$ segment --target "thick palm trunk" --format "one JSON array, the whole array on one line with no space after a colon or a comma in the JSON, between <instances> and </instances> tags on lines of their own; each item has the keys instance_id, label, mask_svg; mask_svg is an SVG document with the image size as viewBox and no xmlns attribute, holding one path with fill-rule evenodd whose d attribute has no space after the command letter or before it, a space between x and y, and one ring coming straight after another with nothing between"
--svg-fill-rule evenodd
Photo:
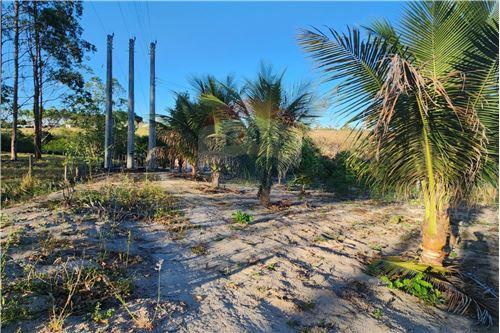
<instances>
[{"instance_id":1,"label":"thick palm trunk","mask_svg":"<svg viewBox=\"0 0 500 333\"><path fill-rule=\"evenodd\" d=\"M436 220L436 227L435 232L431 232L430 224L428 219L425 219L422 228L422 252L420 257L420 261L425 264L436 265L441 265L445 256L444 248L446 244L449 226L449 216L447 211L437 213Z\"/></svg>"},{"instance_id":2,"label":"thick palm trunk","mask_svg":"<svg viewBox=\"0 0 500 333\"><path fill-rule=\"evenodd\" d=\"M220 184L220 171L219 164L216 162L215 162L211 164L211 186L214 188L218 188Z\"/></svg>"},{"instance_id":3,"label":"thick palm trunk","mask_svg":"<svg viewBox=\"0 0 500 333\"><path fill-rule=\"evenodd\" d=\"M197 162L195 161L192 166L191 173L192 178L196 178L197 172L198 174Z\"/></svg>"},{"instance_id":4,"label":"thick palm trunk","mask_svg":"<svg viewBox=\"0 0 500 333\"><path fill-rule=\"evenodd\" d=\"M211 180L211 184L213 188L218 188L220 184L220 173L217 169L216 171L212 171Z\"/></svg>"},{"instance_id":5,"label":"thick palm trunk","mask_svg":"<svg viewBox=\"0 0 500 333\"><path fill-rule=\"evenodd\" d=\"M181 158L179 158L178 161L178 173L181 174L182 172L183 159Z\"/></svg>"},{"instance_id":6,"label":"thick palm trunk","mask_svg":"<svg viewBox=\"0 0 500 333\"><path fill-rule=\"evenodd\" d=\"M263 206L268 207L270 204L270 194L271 188L270 186L266 186L260 185L258 193L258 197L260 201L260 202Z\"/></svg>"},{"instance_id":7,"label":"thick palm trunk","mask_svg":"<svg viewBox=\"0 0 500 333\"><path fill-rule=\"evenodd\" d=\"M261 204L267 208L270 204L270 193L272 184L271 179L271 177L267 175L263 175L261 179L261 183L259 187L258 193L257 195L259 199Z\"/></svg>"},{"instance_id":8,"label":"thick palm trunk","mask_svg":"<svg viewBox=\"0 0 500 333\"><path fill-rule=\"evenodd\" d=\"M420 261L425 264L436 265L441 265L445 256L444 247L445 249L450 224L449 211L449 204L445 192L439 185L430 187L435 189L434 193L430 193L424 184L424 200L425 212L424 221L422 227L422 251Z\"/></svg>"}]
</instances>

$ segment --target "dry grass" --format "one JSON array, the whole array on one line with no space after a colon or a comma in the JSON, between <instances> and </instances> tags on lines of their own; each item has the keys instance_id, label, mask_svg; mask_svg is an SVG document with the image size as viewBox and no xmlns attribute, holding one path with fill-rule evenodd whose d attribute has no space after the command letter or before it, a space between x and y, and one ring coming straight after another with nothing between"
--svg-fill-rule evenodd
<instances>
[{"instance_id":1,"label":"dry grass","mask_svg":"<svg viewBox=\"0 0 500 333\"><path fill-rule=\"evenodd\" d=\"M321 151L325 156L333 158L337 154L342 151L346 151L351 149L353 145L353 138L349 136L351 130L347 129L326 129L321 128L317 129L313 129L310 133L310 136L313 140L315 144L319 147Z\"/></svg>"}]
</instances>

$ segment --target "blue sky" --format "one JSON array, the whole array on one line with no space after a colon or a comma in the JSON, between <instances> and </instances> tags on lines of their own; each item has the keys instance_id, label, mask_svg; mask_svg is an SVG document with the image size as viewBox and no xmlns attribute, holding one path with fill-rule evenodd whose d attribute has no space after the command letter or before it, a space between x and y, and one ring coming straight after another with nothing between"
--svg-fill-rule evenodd
<instances>
[{"instance_id":1,"label":"blue sky","mask_svg":"<svg viewBox=\"0 0 500 333\"><path fill-rule=\"evenodd\" d=\"M319 75L313 68L313 64L298 46L296 36L300 28L328 26L345 31L346 26L363 26L377 19L384 18L394 22L398 21L404 7L403 2L203 2L133 2L129 1L115 2L85 1L82 23L85 38L97 47L97 52L90 56L87 63L99 77L105 80L106 46L106 33L114 33L114 75L126 90L128 67L128 38L136 36L135 85L136 113L144 117L148 112L149 57L148 53L149 41L157 40L156 66L157 86L157 113L163 113L174 103L174 91L189 91L189 79L195 75L212 74L220 78L232 73L240 81L246 78L253 78L258 70L261 61L271 64L278 70L286 70L286 79L289 84L300 81L310 81L317 87L319 96L329 88L319 84ZM334 106L322 112L319 122L323 126L339 126L343 122L334 116Z\"/></svg>"}]
</instances>

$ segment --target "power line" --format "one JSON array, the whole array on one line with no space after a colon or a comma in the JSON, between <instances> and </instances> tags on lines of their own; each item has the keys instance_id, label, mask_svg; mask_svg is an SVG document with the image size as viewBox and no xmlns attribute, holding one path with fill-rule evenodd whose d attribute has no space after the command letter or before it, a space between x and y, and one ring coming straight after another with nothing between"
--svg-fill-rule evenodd
<instances>
[{"instance_id":1,"label":"power line","mask_svg":"<svg viewBox=\"0 0 500 333\"><path fill-rule=\"evenodd\" d=\"M103 31L106 35L108 34L107 30L96 9L95 8L92 1L90 1L90 3L97 17ZM121 64L120 59L118 56L116 56L116 61L117 59L118 66L123 76L126 77L125 71L124 70ZM119 54L117 53L114 54L117 55Z\"/></svg>"}]
</instances>

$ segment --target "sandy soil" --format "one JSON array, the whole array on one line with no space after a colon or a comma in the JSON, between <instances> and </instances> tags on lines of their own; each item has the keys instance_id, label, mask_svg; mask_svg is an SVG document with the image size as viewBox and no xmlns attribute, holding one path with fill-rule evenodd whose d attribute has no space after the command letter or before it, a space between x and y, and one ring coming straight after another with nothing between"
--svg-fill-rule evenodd
<instances>
[{"instance_id":1,"label":"sandy soil","mask_svg":"<svg viewBox=\"0 0 500 333\"><path fill-rule=\"evenodd\" d=\"M212 193L204 183L159 174L157 184L177 197L186 217L193 227L181 239L173 239L164 226L145 222L128 222L120 224L107 241L108 251L124 251L127 243L127 230L131 230L133 237L130 247L130 256L140 256L143 260L127 269L134 282L134 292L126 304L133 313L153 313L156 303L158 274L154 266L163 259L163 264L160 272L161 304L153 331L213 332L495 332L499 327L478 327L471 318L454 315L427 305L405 293L387 288L377 279L364 274L363 266L370 257L381 255L415 255L419 239L419 222L422 216L422 208L407 204L386 204L370 200L342 201L329 194L312 192L306 197L307 203L295 193L279 188L272 191L272 199L282 204L271 210L260 207L256 199L256 189L239 185L229 185L218 193ZM87 246L89 255L109 223L81 218L77 220L63 217L43 204L47 199L57 199L59 194L35 202L6 209L5 213L15 217L15 227L23 229L20 244L11 250L9 257L15 264L8 266L7 274L14 274L16 265L28 260L37 244L36 236L45 231L71 245L67 250L58 249L58 255L70 254ZM457 228L461 237L456 251L459 259L466 261L471 272L498 291L498 210L483 209L463 213ZM89 332L102 331L119 332L140 331L120 305L107 325L98 325L82 316L69 316L65 325L67 332ZM48 312L48 300L36 300L30 306L40 313L39 318L5 327L5 332L14 332L19 326L22 332L38 331L44 328ZM235 225L230 217L238 209L254 215L254 221L246 226ZM50 256L36 267L40 270L52 270L54 266Z\"/></svg>"}]
</instances>

